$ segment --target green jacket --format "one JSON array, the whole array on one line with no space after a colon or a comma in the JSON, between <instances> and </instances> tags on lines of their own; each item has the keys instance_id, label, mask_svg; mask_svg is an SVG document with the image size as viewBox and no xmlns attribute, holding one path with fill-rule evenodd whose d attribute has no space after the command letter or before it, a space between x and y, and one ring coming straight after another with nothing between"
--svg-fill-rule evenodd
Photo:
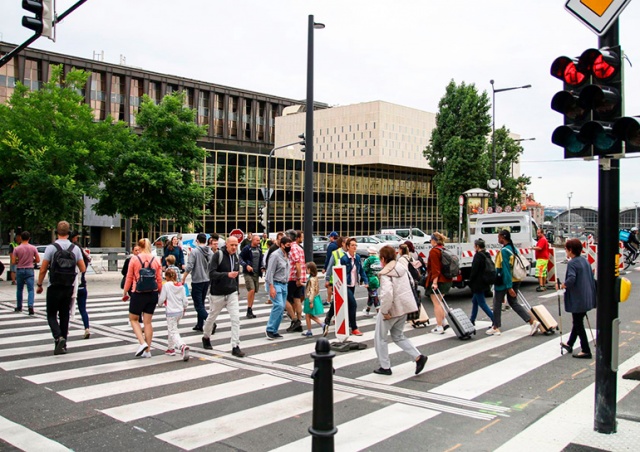
<instances>
[{"instance_id":1,"label":"green jacket","mask_svg":"<svg viewBox=\"0 0 640 452\"><path fill-rule=\"evenodd\" d=\"M380 286L378 275L377 277L379 271L383 269L379 257L376 255L371 255L364 261L363 266L364 270L369 280L369 289L378 289Z\"/></svg>"}]
</instances>

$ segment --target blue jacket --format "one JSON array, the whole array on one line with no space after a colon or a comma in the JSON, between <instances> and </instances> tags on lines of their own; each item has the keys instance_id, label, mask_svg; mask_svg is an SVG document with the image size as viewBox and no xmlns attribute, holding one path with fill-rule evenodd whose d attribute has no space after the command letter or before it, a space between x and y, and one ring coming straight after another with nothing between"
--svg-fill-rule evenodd
<instances>
[{"instance_id":1,"label":"blue jacket","mask_svg":"<svg viewBox=\"0 0 640 452\"><path fill-rule=\"evenodd\" d=\"M586 259L580 256L573 258L568 262L565 279L565 284L566 288L565 295L565 311L573 313L580 313L587 312L596 307L596 293L595 282L591 268Z\"/></svg>"},{"instance_id":2,"label":"blue jacket","mask_svg":"<svg viewBox=\"0 0 640 452\"><path fill-rule=\"evenodd\" d=\"M358 285L358 281L351 283L351 276L352 266L351 259L346 252L345 255L340 258L340 264L346 267L347 282L347 286L354 285ZM356 268L356 272L359 277L359 283L368 285L368 278L363 268L360 257L357 253L354 260Z\"/></svg>"},{"instance_id":3,"label":"blue jacket","mask_svg":"<svg viewBox=\"0 0 640 452\"><path fill-rule=\"evenodd\" d=\"M247 268L248 265L253 267L252 260L253 258L251 250L251 244L245 246L242 250L240 254L240 264L243 268L243 274L249 274ZM256 247L259 251L259 268L253 268L253 274L260 275L263 267L262 263L263 261L263 254L261 246Z\"/></svg>"},{"instance_id":4,"label":"blue jacket","mask_svg":"<svg viewBox=\"0 0 640 452\"><path fill-rule=\"evenodd\" d=\"M324 269L326 270L329 266L330 261L332 257L332 253L338 248L337 243L334 241L327 245L325 262L324 263Z\"/></svg>"},{"instance_id":5,"label":"blue jacket","mask_svg":"<svg viewBox=\"0 0 640 452\"><path fill-rule=\"evenodd\" d=\"M504 246L500 251L500 259L496 259L496 271L502 273L503 284L495 284L495 291L507 291L513 287L513 281L512 272L514 255L518 254L517 249L508 244Z\"/></svg>"}]
</instances>

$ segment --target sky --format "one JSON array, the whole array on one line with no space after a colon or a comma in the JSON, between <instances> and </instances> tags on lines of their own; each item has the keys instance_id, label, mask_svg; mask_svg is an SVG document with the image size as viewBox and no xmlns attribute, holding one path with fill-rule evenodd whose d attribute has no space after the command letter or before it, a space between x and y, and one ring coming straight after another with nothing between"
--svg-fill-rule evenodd
<instances>
[{"instance_id":1,"label":"sky","mask_svg":"<svg viewBox=\"0 0 640 452\"><path fill-rule=\"evenodd\" d=\"M528 191L545 206L565 206L572 191L571 206L598 206L598 162L577 159L563 160L563 150L550 142L553 130L562 123L562 116L549 108L553 95L562 89L562 83L550 75L550 65L557 56L578 56L589 47L597 47L597 35L564 9L565 0L518 1L514 0L284 0L90 0L58 24L55 43L45 38L38 39L31 47L92 59L95 52L104 52L104 62L117 63L126 57L126 64L148 70L295 99L305 99L308 15L327 27L315 32L315 100L336 106L381 100L435 113L449 81L470 83L491 96L490 80L495 80L495 89L531 84L532 88L496 93L496 127L506 126L515 134L536 140L523 141L522 172L533 179ZM625 64L626 115L640 115L640 1L630 2L620 17L620 42L633 66ZM0 40L18 45L30 37L32 32L21 26L21 0L0 0ZM620 207L632 207L640 198L636 175L640 170L640 152L620 161ZM56 0L56 10L60 15L77 0Z\"/></svg>"}]
</instances>

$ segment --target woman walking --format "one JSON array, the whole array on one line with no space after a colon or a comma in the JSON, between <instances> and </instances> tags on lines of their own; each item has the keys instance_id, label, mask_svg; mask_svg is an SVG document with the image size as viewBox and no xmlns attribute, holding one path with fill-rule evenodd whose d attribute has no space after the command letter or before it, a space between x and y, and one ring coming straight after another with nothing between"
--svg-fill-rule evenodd
<instances>
[{"instance_id":1,"label":"woman walking","mask_svg":"<svg viewBox=\"0 0 640 452\"><path fill-rule=\"evenodd\" d=\"M475 253L472 262L469 285L472 292L472 309L470 317L470 321L474 326L478 312L478 308L482 309L492 322L494 321L493 313L486 302L485 293L490 289L491 285L484 278L486 268L492 258L486 250L485 241L480 238L474 241Z\"/></svg>"},{"instance_id":2,"label":"woman walking","mask_svg":"<svg viewBox=\"0 0 640 452\"><path fill-rule=\"evenodd\" d=\"M388 350L388 337L406 353L410 355L416 364L415 375L419 374L423 370L428 358L420 353L414 345L404 336L403 331L407 314L416 311L416 303L411 286L410 278L406 264L396 260L395 250L390 246L384 246L379 252L380 262L384 266L378 275L380 282L379 296L381 303L380 309L377 315L374 342L376 352L380 366L374 373L384 375L392 375L391 365Z\"/></svg>"},{"instance_id":3,"label":"woman walking","mask_svg":"<svg viewBox=\"0 0 640 452\"><path fill-rule=\"evenodd\" d=\"M173 236L170 241L170 242L164 249L162 261L162 269L166 271L167 265L166 260L167 256L171 255L175 256L175 264L181 272L184 270L184 257L183 250L179 243L179 239L178 236Z\"/></svg>"},{"instance_id":4,"label":"woman walking","mask_svg":"<svg viewBox=\"0 0 640 452\"><path fill-rule=\"evenodd\" d=\"M431 249L429 253L427 264L427 273L426 290L430 295L431 300L433 304L437 325L431 332L437 334L443 334L448 325L444 326L445 312L436 294L436 290L440 291L442 295L448 294L452 286L452 280L445 278L442 274L442 267L441 262L442 252L447 237L438 232L434 232L431 236Z\"/></svg>"},{"instance_id":5,"label":"woman walking","mask_svg":"<svg viewBox=\"0 0 640 452\"><path fill-rule=\"evenodd\" d=\"M141 253L131 259L124 287L123 301L129 300L128 291L132 290L129 306L129 318L132 329L140 344L135 353L136 357L151 358L150 347L153 338L152 317L158 302L159 290L162 285L162 269L160 263L151 255L151 245L149 239L143 238L138 243ZM149 278L148 269L154 269L155 279ZM140 317L144 324L144 334L140 326ZM144 274L144 280L141 276L142 270Z\"/></svg>"},{"instance_id":6,"label":"woman walking","mask_svg":"<svg viewBox=\"0 0 640 452\"><path fill-rule=\"evenodd\" d=\"M566 253L569 260L566 271L565 280L561 287L565 289L565 311L572 313L572 329L568 341L560 345L571 354L573 350L573 346L579 337L582 352L571 356L581 359L591 359L592 355L584 325L584 320L588 311L596 307L596 294L595 281L589 264L586 259L581 256L582 250L582 243L577 239L568 239L565 245Z\"/></svg>"}]
</instances>

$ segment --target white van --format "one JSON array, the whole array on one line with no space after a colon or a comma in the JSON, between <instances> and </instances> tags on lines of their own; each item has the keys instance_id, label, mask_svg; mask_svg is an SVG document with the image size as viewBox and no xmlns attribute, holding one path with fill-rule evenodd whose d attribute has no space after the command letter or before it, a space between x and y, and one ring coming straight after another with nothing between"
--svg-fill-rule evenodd
<instances>
[{"instance_id":1,"label":"white van","mask_svg":"<svg viewBox=\"0 0 640 452\"><path fill-rule=\"evenodd\" d=\"M400 228L398 229L383 229L378 233L383 234L394 234L399 236L406 240L410 240L414 245L421 244L428 244L431 240L431 236L423 231L417 228Z\"/></svg>"}]
</instances>

